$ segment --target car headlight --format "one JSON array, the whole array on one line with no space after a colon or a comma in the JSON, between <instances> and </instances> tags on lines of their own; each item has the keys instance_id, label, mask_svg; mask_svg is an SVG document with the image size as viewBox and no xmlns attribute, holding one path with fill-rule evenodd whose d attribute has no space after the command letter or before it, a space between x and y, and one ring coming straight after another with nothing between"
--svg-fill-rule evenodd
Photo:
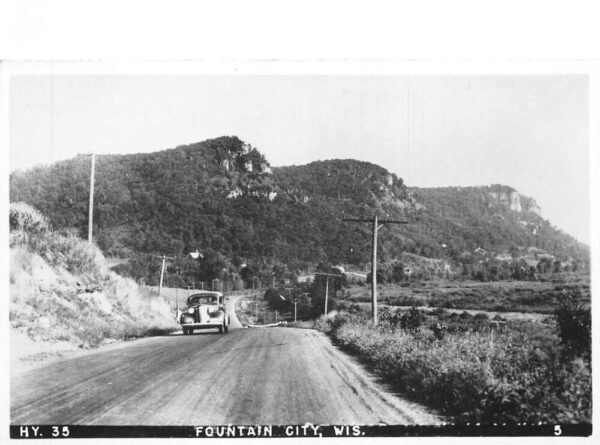
<instances>
[{"instance_id":1,"label":"car headlight","mask_svg":"<svg viewBox=\"0 0 600 445\"><path fill-rule=\"evenodd\" d=\"M194 312L194 308L189 308L187 311L188 314L193 314Z\"/></svg>"}]
</instances>

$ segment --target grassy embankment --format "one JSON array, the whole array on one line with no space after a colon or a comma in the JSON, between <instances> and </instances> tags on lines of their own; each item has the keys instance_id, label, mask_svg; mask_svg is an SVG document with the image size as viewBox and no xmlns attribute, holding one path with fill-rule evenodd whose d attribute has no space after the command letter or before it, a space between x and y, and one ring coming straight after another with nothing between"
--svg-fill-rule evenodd
<instances>
[{"instance_id":1,"label":"grassy embankment","mask_svg":"<svg viewBox=\"0 0 600 445\"><path fill-rule=\"evenodd\" d=\"M164 300L148 290L141 289L133 280L122 277L109 270L104 257L98 248L72 235L54 232L41 214L26 204L18 203L10 206L10 325L13 338L25 336L36 343L45 342L49 349L53 342L82 348L95 347L106 341L126 339L169 332L176 328L170 307Z\"/></svg>"},{"instance_id":2,"label":"grassy embankment","mask_svg":"<svg viewBox=\"0 0 600 445\"><path fill-rule=\"evenodd\" d=\"M413 309L408 311L382 310L378 326L372 326L366 311L354 306L352 312L343 312L315 322L315 327L328 334L340 347L356 355L405 396L435 408L461 422L541 422L564 423L591 421L591 367L589 359L589 344L584 345L583 350L561 340L556 323L536 324L497 317L491 319L485 315L452 314L443 309L424 311ZM574 314L569 312L567 318Z\"/></svg>"}]
</instances>

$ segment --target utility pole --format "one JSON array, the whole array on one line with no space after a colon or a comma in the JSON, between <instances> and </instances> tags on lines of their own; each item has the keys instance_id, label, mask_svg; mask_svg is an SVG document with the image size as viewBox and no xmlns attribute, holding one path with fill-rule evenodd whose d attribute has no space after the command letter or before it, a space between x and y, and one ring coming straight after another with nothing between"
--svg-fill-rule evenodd
<instances>
[{"instance_id":1,"label":"utility pole","mask_svg":"<svg viewBox=\"0 0 600 445\"><path fill-rule=\"evenodd\" d=\"M172 257L168 257L164 255L160 256L152 255L155 257L157 257L162 259L162 263L160 279L159 286L159 295L161 294L163 283L164 274L166 263L166 259L176 259Z\"/></svg>"},{"instance_id":2,"label":"utility pole","mask_svg":"<svg viewBox=\"0 0 600 445\"><path fill-rule=\"evenodd\" d=\"M299 299L295 298L294 299L290 301L294 304L294 322L297 322L297 308L298 300Z\"/></svg>"},{"instance_id":3,"label":"utility pole","mask_svg":"<svg viewBox=\"0 0 600 445\"><path fill-rule=\"evenodd\" d=\"M95 161L96 155L93 151L89 153L78 153L78 157L79 156L91 155L91 165L90 184L89 205L88 228L88 243L92 243L93 237L92 238L93 226L93 209L94 195L95 173ZM109 155L108 153L102 154L105 155Z\"/></svg>"},{"instance_id":4,"label":"utility pole","mask_svg":"<svg viewBox=\"0 0 600 445\"><path fill-rule=\"evenodd\" d=\"M372 294L371 298L372 310L372 318L373 324L377 324L377 245L377 238L378 230L386 224L407 224L409 221L401 220L378 220L377 214L371 219L343 219L344 222L351 222L372 223L373 231L372 258L372 267L371 271L372 277Z\"/></svg>"},{"instance_id":5,"label":"utility pole","mask_svg":"<svg viewBox=\"0 0 600 445\"><path fill-rule=\"evenodd\" d=\"M328 303L328 291L329 287L328 285L329 281L329 277L333 276L334 277L342 277L342 275L336 274L332 274L316 272L315 275L325 275L326 277L326 286L325 301L324 314L327 315Z\"/></svg>"},{"instance_id":6,"label":"utility pole","mask_svg":"<svg viewBox=\"0 0 600 445\"><path fill-rule=\"evenodd\" d=\"M91 167L90 184L89 207L88 232L88 243L92 244L92 238L93 216L93 202L94 198L95 166L95 153L91 152Z\"/></svg>"}]
</instances>

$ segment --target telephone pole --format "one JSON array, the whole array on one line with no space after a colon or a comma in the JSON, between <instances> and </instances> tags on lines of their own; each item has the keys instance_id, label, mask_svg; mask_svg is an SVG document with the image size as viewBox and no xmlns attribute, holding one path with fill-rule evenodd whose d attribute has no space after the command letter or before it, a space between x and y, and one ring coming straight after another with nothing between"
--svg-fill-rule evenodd
<instances>
[{"instance_id":1,"label":"telephone pole","mask_svg":"<svg viewBox=\"0 0 600 445\"><path fill-rule=\"evenodd\" d=\"M297 305L299 301L296 297L291 301L294 305L294 322L297 322Z\"/></svg>"},{"instance_id":2,"label":"telephone pole","mask_svg":"<svg viewBox=\"0 0 600 445\"><path fill-rule=\"evenodd\" d=\"M160 258L162 259L162 263L160 279L159 286L159 295L161 294L163 283L164 274L166 263L166 259L176 259L172 257L168 257L164 255L162 256L152 255L155 257ZM188 289L189 291L189 286Z\"/></svg>"},{"instance_id":3,"label":"telephone pole","mask_svg":"<svg viewBox=\"0 0 600 445\"><path fill-rule=\"evenodd\" d=\"M333 276L334 277L342 277L342 275L336 274L332 274L316 272L315 275L322 275L326 276L326 284L325 301L324 314L327 315L328 303L328 291L329 287L328 285L329 281L329 277Z\"/></svg>"},{"instance_id":4,"label":"telephone pole","mask_svg":"<svg viewBox=\"0 0 600 445\"><path fill-rule=\"evenodd\" d=\"M78 156L82 156L91 155L91 165L90 184L89 205L88 228L88 243L92 243L93 221L93 208L94 196L95 174L95 167L96 155L93 151L89 153L78 153ZM104 153L101 155L111 155L108 153Z\"/></svg>"},{"instance_id":5,"label":"telephone pole","mask_svg":"<svg viewBox=\"0 0 600 445\"><path fill-rule=\"evenodd\" d=\"M95 171L95 153L91 152L91 167L90 184L89 207L88 232L88 243L92 244L92 238L93 216L93 207L94 193Z\"/></svg>"},{"instance_id":6,"label":"telephone pole","mask_svg":"<svg viewBox=\"0 0 600 445\"><path fill-rule=\"evenodd\" d=\"M377 214L371 219L343 219L344 222L349 222L372 223L373 231L372 258L372 267L371 271L372 279L372 291L371 295L372 313L372 318L373 324L377 324L377 245L377 238L378 230L386 224L407 224L409 221L401 220L378 220Z\"/></svg>"}]
</instances>

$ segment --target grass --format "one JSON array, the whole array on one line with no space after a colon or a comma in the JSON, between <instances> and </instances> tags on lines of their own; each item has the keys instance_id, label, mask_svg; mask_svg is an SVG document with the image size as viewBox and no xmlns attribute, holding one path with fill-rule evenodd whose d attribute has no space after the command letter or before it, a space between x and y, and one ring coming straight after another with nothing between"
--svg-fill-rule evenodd
<instances>
[{"instance_id":1,"label":"grass","mask_svg":"<svg viewBox=\"0 0 600 445\"><path fill-rule=\"evenodd\" d=\"M563 355L557 345L558 341L556 325L537 326L527 323L490 319L484 316L473 316L467 313L454 317L442 310L422 311L390 311L382 313L378 326L373 326L364 312L355 308L354 312L341 312L331 318L315 320L314 327L328 333L340 347L358 356L396 389L407 397L435 408L461 422L543 422L564 423L591 422L591 369L589 361L582 358ZM436 336L435 324L444 324L447 328Z\"/></svg>"},{"instance_id":2,"label":"grass","mask_svg":"<svg viewBox=\"0 0 600 445\"><path fill-rule=\"evenodd\" d=\"M155 294L139 287L134 281L122 277L110 271L102 254L98 248L72 235L54 232L41 214L25 204L10 204L10 299L10 319L11 327L26 333L32 340L53 342L65 341L84 347L95 347L109 339L125 339L167 332L176 328L170 308L166 301Z\"/></svg>"},{"instance_id":3,"label":"grass","mask_svg":"<svg viewBox=\"0 0 600 445\"><path fill-rule=\"evenodd\" d=\"M402 283L398 285L387 285L378 287L378 295L381 303L393 306L423 306L503 312L530 312L550 314L559 306L557 302L564 293L571 295L576 301L589 306L591 299L589 276L578 276L578 280L554 283L550 282L512 281L482 283L478 282L439 281ZM338 294L338 300L351 303L370 302L370 287L353 286Z\"/></svg>"}]
</instances>

